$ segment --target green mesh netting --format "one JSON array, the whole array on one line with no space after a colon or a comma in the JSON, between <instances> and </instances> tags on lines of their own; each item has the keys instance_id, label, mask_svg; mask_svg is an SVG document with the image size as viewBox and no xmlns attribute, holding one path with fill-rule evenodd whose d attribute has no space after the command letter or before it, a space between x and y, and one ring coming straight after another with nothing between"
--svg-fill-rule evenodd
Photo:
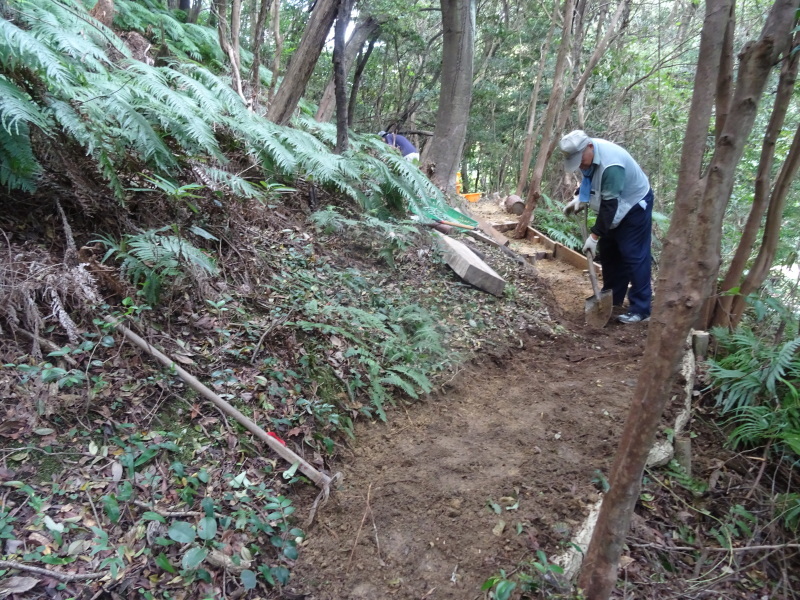
<instances>
[{"instance_id":1,"label":"green mesh netting","mask_svg":"<svg viewBox=\"0 0 800 600\"><path fill-rule=\"evenodd\" d=\"M417 199L409 204L409 210L420 218L435 221L441 220L454 222L473 227L477 227L478 223L462 213L447 205L444 201L437 198L428 198L426 199Z\"/></svg>"}]
</instances>

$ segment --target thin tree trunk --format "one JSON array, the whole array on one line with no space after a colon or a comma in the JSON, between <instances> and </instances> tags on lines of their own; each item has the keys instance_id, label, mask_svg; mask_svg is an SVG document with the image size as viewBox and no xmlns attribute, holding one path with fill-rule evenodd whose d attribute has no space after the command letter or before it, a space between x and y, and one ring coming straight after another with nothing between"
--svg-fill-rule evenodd
<instances>
[{"instance_id":1,"label":"thin tree trunk","mask_svg":"<svg viewBox=\"0 0 800 600\"><path fill-rule=\"evenodd\" d=\"M277 124L282 125L289 122L305 89L324 46L326 38L336 17L339 4L339 0L318 0L316 4L297 49L293 55L282 82L268 110L268 118Z\"/></svg>"},{"instance_id":2,"label":"thin tree trunk","mask_svg":"<svg viewBox=\"0 0 800 600\"><path fill-rule=\"evenodd\" d=\"M233 51L237 73L240 73L241 66L240 49L241 21L241 0L232 0L231 7L231 44Z\"/></svg>"},{"instance_id":3,"label":"thin tree trunk","mask_svg":"<svg viewBox=\"0 0 800 600\"><path fill-rule=\"evenodd\" d=\"M280 24L280 2L276 0L272 3L271 12L271 24L272 32L275 44L275 51L271 65L271 79L268 91L267 102L268 106L271 106L277 86L281 60L284 39L281 33Z\"/></svg>"},{"instance_id":4,"label":"thin tree trunk","mask_svg":"<svg viewBox=\"0 0 800 600\"><path fill-rule=\"evenodd\" d=\"M768 206L774 199L770 199L771 175L774 162L775 146L782 129L792 97L800 63L800 53L794 53L788 60L784 61L778 85L775 101L762 145L762 150L757 175L755 181L753 202L738 245L725 277L720 285L720 294L716 299L714 313L706 326L731 326L731 309L734 297L727 293L739 284L752 252L754 243L761 226L763 216Z\"/></svg>"},{"instance_id":5,"label":"thin tree trunk","mask_svg":"<svg viewBox=\"0 0 800 600\"><path fill-rule=\"evenodd\" d=\"M781 222L790 186L800 167L800 125L798 125L790 151L776 180L769 207L761 247L757 256L742 284L739 292L734 299L730 317L730 325L735 328L739 323L746 307L746 299L748 295L762 285L768 275L775 256L780 236Z\"/></svg>"},{"instance_id":6,"label":"thin tree trunk","mask_svg":"<svg viewBox=\"0 0 800 600\"><path fill-rule=\"evenodd\" d=\"M361 51L365 42L380 28L381 21L371 16L369 16L355 27L350 37L345 46L344 53L343 69L346 77L350 70L356 57ZM319 122L328 122L331 118L334 112L334 106L336 98L335 89L335 78L331 77L326 86L319 104L315 119Z\"/></svg>"},{"instance_id":7,"label":"thin tree trunk","mask_svg":"<svg viewBox=\"0 0 800 600\"><path fill-rule=\"evenodd\" d=\"M562 33L553 78L553 85L549 99L542 130L540 149L535 165L529 190L524 209L517 226L511 235L516 238L524 238L534 210L541 195L541 184L546 166L550 153L551 140L554 136L554 124L564 95L565 81L564 74L568 57L570 50L573 21L572 17L575 7L575 0L565 0L564 8Z\"/></svg>"},{"instance_id":8,"label":"thin tree trunk","mask_svg":"<svg viewBox=\"0 0 800 600\"><path fill-rule=\"evenodd\" d=\"M341 0L339 5L335 28L333 60L336 103L337 140L335 150L336 154L343 154L348 148L348 125L347 111L348 107L347 100L346 80L345 33L349 23L352 4L352 0Z\"/></svg>"},{"instance_id":9,"label":"thin tree trunk","mask_svg":"<svg viewBox=\"0 0 800 600\"><path fill-rule=\"evenodd\" d=\"M654 307L637 386L610 476L610 488L604 499L579 581L587 600L607 600L615 585L619 560L639 491L644 467L683 352L684 342L711 288L719 266L722 220L733 186L735 167L739 162L772 66L788 44L788 36L799 0L778 0L772 7L760 39L746 48L741 56L739 75L729 115L706 173L700 175L716 89L716 78L720 68L732 0L708 0L692 101L684 142L672 221L664 246Z\"/></svg>"},{"instance_id":10,"label":"thin tree trunk","mask_svg":"<svg viewBox=\"0 0 800 600\"><path fill-rule=\"evenodd\" d=\"M601 41L597 44L582 74L567 100L563 103L559 100L564 96L563 83L555 82L552 91L558 91L558 96L554 97L552 93L545 121L545 129L540 146L540 152L537 158L537 167L534 172L525 208L512 235L516 237L524 237L525 233L541 195L541 184L547 162L554 151L559 140L553 131L562 131L568 119L571 109L584 88L595 67L606 51L611 42L625 27L631 0L620 0L616 10ZM557 63L555 77L563 78L564 66L560 71ZM548 119L550 115L551 105L554 112L558 112L558 117L556 122L556 115L552 115L553 119L548 126ZM567 19L567 24L572 21ZM566 40L562 39L562 45ZM567 26L564 30L566 35Z\"/></svg>"},{"instance_id":11,"label":"thin tree trunk","mask_svg":"<svg viewBox=\"0 0 800 600\"><path fill-rule=\"evenodd\" d=\"M718 139L724 129L726 120L731 106L733 87L734 51L735 21L734 4L730 9L730 14L723 41L723 49L720 66L720 70L717 80L715 122L715 137Z\"/></svg>"},{"instance_id":12,"label":"thin tree trunk","mask_svg":"<svg viewBox=\"0 0 800 600\"><path fill-rule=\"evenodd\" d=\"M537 74L529 105L529 115L526 130L523 153L523 157L516 189L516 194L521 197L526 186L535 143L538 136L539 129L541 122L536 120L538 99L544 74L544 70L546 63L546 58L549 53L550 46L555 29L556 23L552 22L546 39L540 50L540 56ZM535 126L538 122L539 127Z\"/></svg>"},{"instance_id":13,"label":"thin tree trunk","mask_svg":"<svg viewBox=\"0 0 800 600\"><path fill-rule=\"evenodd\" d=\"M251 104L254 110L257 108L260 83L261 49L263 42L267 16L268 16L272 0L261 0L259 12L255 22L253 34L253 63L251 69Z\"/></svg>"},{"instance_id":14,"label":"thin tree trunk","mask_svg":"<svg viewBox=\"0 0 800 600\"><path fill-rule=\"evenodd\" d=\"M214 5L214 11L217 17L217 29L220 46L225 54L227 55L230 63L234 82L234 88L245 103L248 103L243 92L239 67L239 60L233 45L232 46L228 32L227 11L227 0L215 0ZM234 0L233 7L232 22L236 20L237 34L239 18L236 14L241 5L239 0ZM238 48L238 41L235 47Z\"/></svg>"},{"instance_id":15,"label":"thin tree trunk","mask_svg":"<svg viewBox=\"0 0 800 600\"><path fill-rule=\"evenodd\" d=\"M356 67L353 77L350 94L348 110L348 126L352 127L355 112L357 104L358 91L365 67L373 50L379 35L379 30L369 41L367 48L357 60Z\"/></svg>"}]
</instances>

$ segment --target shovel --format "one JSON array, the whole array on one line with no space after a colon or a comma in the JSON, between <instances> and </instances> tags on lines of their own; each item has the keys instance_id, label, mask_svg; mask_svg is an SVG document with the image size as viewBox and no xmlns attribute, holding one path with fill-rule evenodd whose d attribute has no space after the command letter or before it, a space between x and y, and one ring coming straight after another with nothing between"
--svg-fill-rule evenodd
<instances>
[{"instance_id":1,"label":"shovel","mask_svg":"<svg viewBox=\"0 0 800 600\"><path fill-rule=\"evenodd\" d=\"M607 323L611 317L613 306L613 293L611 290L601 291L597 279L594 261L591 252L586 253L588 264L589 276L592 286L594 294L585 300L585 320L588 325L595 328L603 328Z\"/></svg>"},{"instance_id":2,"label":"shovel","mask_svg":"<svg viewBox=\"0 0 800 600\"><path fill-rule=\"evenodd\" d=\"M593 295L586 299L584 308L586 325L596 328L603 328L608 322L611 316L613 308L613 293L611 290L601 291L597 278L593 257L591 252L586 252L589 276L593 290ZM580 222L581 227L584 239L588 236L588 210L584 208L584 220Z\"/></svg>"}]
</instances>

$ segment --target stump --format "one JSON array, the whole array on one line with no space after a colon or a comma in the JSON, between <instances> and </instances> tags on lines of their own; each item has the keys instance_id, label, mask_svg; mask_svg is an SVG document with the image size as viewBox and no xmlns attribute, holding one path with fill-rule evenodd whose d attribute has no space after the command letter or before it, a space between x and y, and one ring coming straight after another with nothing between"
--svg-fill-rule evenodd
<instances>
[{"instance_id":1,"label":"stump","mask_svg":"<svg viewBox=\"0 0 800 600\"><path fill-rule=\"evenodd\" d=\"M507 212L514 214L518 216L522 214L524 210L525 204L523 200L518 196L512 194L506 198L505 203L505 208Z\"/></svg>"}]
</instances>

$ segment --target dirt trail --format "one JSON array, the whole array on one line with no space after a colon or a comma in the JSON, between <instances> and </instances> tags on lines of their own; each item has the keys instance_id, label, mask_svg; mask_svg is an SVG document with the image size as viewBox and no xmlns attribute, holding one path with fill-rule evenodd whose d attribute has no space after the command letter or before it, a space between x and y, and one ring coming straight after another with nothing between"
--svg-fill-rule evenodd
<instances>
[{"instance_id":1,"label":"dirt trail","mask_svg":"<svg viewBox=\"0 0 800 600\"><path fill-rule=\"evenodd\" d=\"M607 474L635 384L647 325L626 326L613 322L600 331L585 328L582 305L592 288L582 271L554 261L538 261L537 270L550 285L560 309L563 331L554 336L530 336L521 348L501 356L487 354L463 368L449 384L429 398L391 416L388 425L360 426L351 452L337 468L345 477L306 540L289 589L311 600L380 599L469 599L482 597L481 584L501 569L512 570L540 548L551 557L561 552L598 496L593 481L597 470ZM504 213L500 219L487 199L474 207L487 220L510 220Z\"/></svg>"}]
</instances>

